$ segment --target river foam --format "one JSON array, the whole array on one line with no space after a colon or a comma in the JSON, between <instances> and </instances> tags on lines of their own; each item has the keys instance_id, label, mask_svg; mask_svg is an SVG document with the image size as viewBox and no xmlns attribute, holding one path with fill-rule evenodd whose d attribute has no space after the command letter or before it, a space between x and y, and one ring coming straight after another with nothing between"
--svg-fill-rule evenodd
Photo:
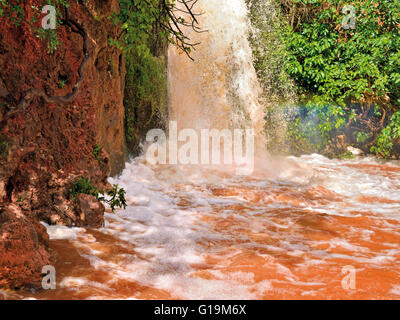
<instances>
[{"instance_id":1,"label":"river foam","mask_svg":"<svg viewBox=\"0 0 400 320\"><path fill-rule=\"evenodd\" d=\"M287 158L288 168L271 178L265 176L239 177L226 171L194 172L189 168L181 168L183 174L177 174L176 169L165 167L149 167L139 158L128 164L119 178L110 178L110 183L117 183L127 191L128 209L106 214L106 226L95 233L76 228L68 231L62 227L47 226L52 239L67 239L89 263L91 268L102 275L101 280L92 278L91 272L64 277L61 281L63 290L82 295L83 288L85 298L95 299L103 297L132 299L153 298L200 299L220 299L317 298L382 297L396 298L396 280L399 276L400 242L399 222L400 204L400 166L396 163L381 163L373 159L349 160L330 160L318 155ZM341 287L342 267L354 266L358 275L358 291L348 292ZM291 177L290 172L296 173L297 163L305 170L303 177ZM127 290L133 284L143 289ZM113 254L113 246L122 248ZM207 182L206 176L214 177ZM124 286L127 292L121 293Z\"/></svg>"}]
</instances>

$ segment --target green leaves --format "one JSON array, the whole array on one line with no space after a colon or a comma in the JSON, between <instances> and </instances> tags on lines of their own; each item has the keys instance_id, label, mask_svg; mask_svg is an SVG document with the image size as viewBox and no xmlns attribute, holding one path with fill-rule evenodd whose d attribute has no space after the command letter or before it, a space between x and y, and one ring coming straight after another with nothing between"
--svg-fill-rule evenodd
<instances>
[{"instance_id":1,"label":"green leaves","mask_svg":"<svg viewBox=\"0 0 400 320\"><path fill-rule=\"evenodd\" d=\"M120 26L123 31L120 41L110 39L110 43L124 49L128 52L134 50L140 45L147 44L149 37L153 31L153 27L158 17L164 16L159 11L159 0L138 1L138 0L133 1L129 0L120 0L120 12L113 14L111 18L115 24L120 24Z\"/></svg>"},{"instance_id":2,"label":"green leaves","mask_svg":"<svg viewBox=\"0 0 400 320\"><path fill-rule=\"evenodd\" d=\"M56 30L39 28L37 31L36 36L37 37L44 41L46 41L48 54L52 54L56 51L60 44L57 34Z\"/></svg>"},{"instance_id":3,"label":"green leaves","mask_svg":"<svg viewBox=\"0 0 400 320\"><path fill-rule=\"evenodd\" d=\"M96 144L93 148L93 154L96 159L96 160L100 162L101 160L100 155L102 150L100 145L98 144Z\"/></svg>"},{"instance_id":4,"label":"green leaves","mask_svg":"<svg viewBox=\"0 0 400 320\"><path fill-rule=\"evenodd\" d=\"M100 197L99 200L105 202L110 205L112 212L115 212L115 207L126 209L127 205L125 197L126 191L122 188L120 189L118 185L114 184L111 190L108 191L107 194L109 196L109 200L104 197Z\"/></svg>"},{"instance_id":5,"label":"green leaves","mask_svg":"<svg viewBox=\"0 0 400 320\"><path fill-rule=\"evenodd\" d=\"M77 179L72 185L71 189L69 191L70 194L75 201L76 201L76 197L80 194L86 194L94 196L97 198L100 191L95 187L91 185L90 181L86 179L81 177L82 178Z\"/></svg>"},{"instance_id":6,"label":"green leaves","mask_svg":"<svg viewBox=\"0 0 400 320\"><path fill-rule=\"evenodd\" d=\"M297 141L303 140L309 142L311 151L320 151L339 134L343 134L344 125L355 120L355 108L359 108L357 103L361 101L372 106L377 102L388 111L397 110L400 106L400 2L389 0L376 1L370 0L350 2L356 8L356 30L344 30L342 26L343 17L342 8L347 3L337 0L290 0L291 5L295 8L292 12L300 12L307 4L307 13L299 18L299 23L285 32L284 37L287 52L284 67L285 71L295 80L299 94L303 96L296 120L291 123L289 133ZM399 116L397 112L392 118L389 126L382 131L372 151L383 157L391 157L394 141L399 138L400 126ZM371 136L364 132L357 136L357 142L367 141Z\"/></svg>"},{"instance_id":7,"label":"green leaves","mask_svg":"<svg viewBox=\"0 0 400 320\"><path fill-rule=\"evenodd\" d=\"M327 102L334 102L346 100L358 100L368 95L378 97L393 92L395 96L392 102L395 103L398 97L396 90L400 81L398 77L391 74L399 72L400 33L396 23L400 12L399 5L394 6L391 1L380 1L378 7L370 1L360 1L354 3L357 14L357 30L344 31L340 26L343 16L338 13L340 8L339 1L327 0L323 9L318 10L309 21L304 21L297 30L290 30L285 34L286 46L288 53L284 68L294 79L300 87L315 96L319 96ZM313 4L316 10L322 1L300 1L303 3ZM291 1L297 4L299 1Z\"/></svg>"},{"instance_id":8,"label":"green leaves","mask_svg":"<svg viewBox=\"0 0 400 320\"><path fill-rule=\"evenodd\" d=\"M371 149L371 152L375 153L378 156L385 158L389 158L392 154L394 143L392 143L396 140L400 140L400 111L396 111L391 118L388 126L382 130L381 134L378 137L375 144Z\"/></svg>"},{"instance_id":9,"label":"green leaves","mask_svg":"<svg viewBox=\"0 0 400 320\"><path fill-rule=\"evenodd\" d=\"M126 192L123 188L119 188L118 184L114 184L112 188L107 193L108 198L105 196L103 191L92 185L91 185L90 181L86 179L81 177L75 181L72 185L71 189L69 191L71 197L76 201L79 194L85 194L94 196L99 201L107 203L110 207L113 213L116 207L125 209L127 205L125 197Z\"/></svg>"},{"instance_id":10,"label":"green leaves","mask_svg":"<svg viewBox=\"0 0 400 320\"><path fill-rule=\"evenodd\" d=\"M8 154L9 146L10 148L10 143L8 139L5 136L1 135L0 135L0 158L6 158Z\"/></svg>"}]
</instances>

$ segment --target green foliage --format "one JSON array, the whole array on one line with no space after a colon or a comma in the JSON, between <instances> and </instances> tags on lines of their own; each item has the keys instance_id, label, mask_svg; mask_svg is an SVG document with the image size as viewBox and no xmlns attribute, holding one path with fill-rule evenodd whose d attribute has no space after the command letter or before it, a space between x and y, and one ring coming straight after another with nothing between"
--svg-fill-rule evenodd
<instances>
[{"instance_id":1,"label":"green foliage","mask_svg":"<svg viewBox=\"0 0 400 320\"><path fill-rule=\"evenodd\" d=\"M160 12L159 0L138 1L124 0L120 0L120 12L114 13L111 17L114 23L120 25L123 31L122 35L120 39L110 39L110 44L114 45L121 49L124 49L129 52L131 51L135 51L142 55L149 49L147 45L153 31L154 25L158 17L164 17Z\"/></svg>"},{"instance_id":2,"label":"green foliage","mask_svg":"<svg viewBox=\"0 0 400 320\"><path fill-rule=\"evenodd\" d=\"M32 11L32 15L30 21L27 20L23 7L25 1L17 0L0 0L0 17L5 17L8 22L15 27L19 27L23 23L28 23L30 26L33 34L37 37L46 42L48 51L49 54L53 54L57 49L59 45L59 41L56 30L42 28L38 20L42 17L41 10L44 5L53 5L57 10L57 26L61 18L61 12L60 8L65 7L69 7L69 0L44 0L35 6L31 5Z\"/></svg>"},{"instance_id":3,"label":"green foliage","mask_svg":"<svg viewBox=\"0 0 400 320\"><path fill-rule=\"evenodd\" d=\"M114 75L115 71L115 69L116 69L112 59L110 58L112 57L108 58L107 63L107 71L112 75Z\"/></svg>"},{"instance_id":4,"label":"green foliage","mask_svg":"<svg viewBox=\"0 0 400 320\"><path fill-rule=\"evenodd\" d=\"M93 154L96 159L96 160L100 162L101 160L100 156L101 152L101 148L99 144L96 144L93 148Z\"/></svg>"},{"instance_id":5,"label":"green foliage","mask_svg":"<svg viewBox=\"0 0 400 320\"><path fill-rule=\"evenodd\" d=\"M389 125L383 129L381 133L378 137L375 144L376 145L371 148L371 152L375 153L378 157L388 158L393 155L393 151L394 141L396 140L400 143L400 110L391 117Z\"/></svg>"},{"instance_id":6,"label":"green foliage","mask_svg":"<svg viewBox=\"0 0 400 320\"><path fill-rule=\"evenodd\" d=\"M295 80L301 100L302 107L290 128L289 133L295 141L307 141L315 151L321 151L344 127L346 123L356 120L355 114L358 102L379 106L388 109L398 109L400 105L400 2L389 0L375 1L371 0L350 2L356 8L356 30L343 30L342 25L343 17L342 8L346 4L339 0L291 0L290 2L299 21L286 29L284 36L286 47L285 70ZM393 124L384 130L377 142L374 152L383 156L389 156L392 141L396 138L397 126ZM368 132L358 133L357 140L361 143L367 140ZM306 13L301 13L306 6ZM395 119L391 123L397 123Z\"/></svg>"},{"instance_id":7,"label":"green foliage","mask_svg":"<svg viewBox=\"0 0 400 320\"><path fill-rule=\"evenodd\" d=\"M356 158L351 151L346 151L346 152L340 155L339 154L339 158L349 160L354 159Z\"/></svg>"},{"instance_id":8,"label":"green foliage","mask_svg":"<svg viewBox=\"0 0 400 320\"><path fill-rule=\"evenodd\" d=\"M328 145L332 145L334 138L340 133L341 133L347 123L353 121L356 116L351 108L344 108L340 106L326 103L325 104L321 103L309 103L298 108L294 115L294 120L289 124L288 133L293 149L297 152L305 151L308 152L322 152Z\"/></svg>"},{"instance_id":9,"label":"green foliage","mask_svg":"<svg viewBox=\"0 0 400 320\"><path fill-rule=\"evenodd\" d=\"M138 125L137 112L135 109L140 109L151 108L151 114L146 123L140 124L145 127L152 119L157 109L161 111L165 105L166 79L166 67L162 58L153 56L149 51L141 55L131 53L126 60L126 86L124 99L125 111L125 121L126 133L128 145L132 142L133 138L132 131L134 127Z\"/></svg>"},{"instance_id":10,"label":"green foliage","mask_svg":"<svg viewBox=\"0 0 400 320\"><path fill-rule=\"evenodd\" d=\"M300 93L312 94L320 101L344 105L347 101L373 100L382 100L389 94L393 104L400 105L399 95L400 83L400 35L398 26L400 22L400 5L398 1L387 0L379 1L379 6L375 6L376 0L356 1L351 4L355 6L357 14L356 18L357 26L355 30L343 30L341 26L344 16L341 12L343 2L338 0L297 0L293 3L305 3L314 9L319 8L311 19L305 20L297 30L288 27L285 37L288 53L285 68L300 86Z\"/></svg>"},{"instance_id":11,"label":"green foliage","mask_svg":"<svg viewBox=\"0 0 400 320\"><path fill-rule=\"evenodd\" d=\"M43 29L41 28L37 30L36 37L37 37L46 42L47 46L47 49L49 54L53 54L57 49L60 44L57 34L56 30L48 29Z\"/></svg>"},{"instance_id":12,"label":"green foliage","mask_svg":"<svg viewBox=\"0 0 400 320\"><path fill-rule=\"evenodd\" d=\"M128 50L132 48L141 54L143 50L147 50L146 43L156 35L161 41L175 45L189 56L192 50L197 44L191 43L189 38L183 34L183 30L188 26L197 31L202 30L197 25L196 13L192 11L197 1L187 0L178 1L174 0L152 0L140 1L120 0L120 12L116 13L111 17L116 25L120 25L123 31L121 35L118 39L110 39L110 43L121 49L123 48ZM178 2L185 5L185 9L177 9L176 5Z\"/></svg>"},{"instance_id":13,"label":"green foliage","mask_svg":"<svg viewBox=\"0 0 400 320\"><path fill-rule=\"evenodd\" d=\"M116 24L120 25L123 31L120 39L110 39L110 43L123 51L126 63L126 80L124 100L125 112L125 128L127 144L130 146L134 144L136 138L134 132L135 128L139 125L144 128L149 124L157 110L161 111L165 105L166 87L166 67L163 59L154 48L161 47L167 43L168 39L168 35L160 30L155 30L155 25L163 20L167 22L167 17L164 12L160 11L160 0L136 1L120 0L120 12L115 14L111 17ZM148 109L152 111L150 115L145 121L148 123L137 123L144 120L138 114Z\"/></svg>"},{"instance_id":14,"label":"green foliage","mask_svg":"<svg viewBox=\"0 0 400 320\"><path fill-rule=\"evenodd\" d=\"M93 196L100 201L108 204L114 213L116 207L125 209L127 205L126 202L125 195L126 193L124 189L119 187L117 184L114 184L112 188L106 193L109 198L105 197L103 190L99 189L91 184L89 180L81 177L75 181L72 185L71 189L69 191L70 196L76 201L78 194L85 194Z\"/></svg>"},{"instance_id":15,"label":"green foliage","mask_svg":"<svg viewBox=\"0 0 400 320\"><path fill-rule=\"evenodd\" d=\"M65 76L59 76L59 81L58 86L60 89L64 88L65 85L69 83L69 79Z\"/></svg>"},{"instance_id":16,"label":"green foliage","mask_svg":"<svg viewBox=\"0 0 400 320\"><path fill-rule=\"evenodd\" d=\"M72 185L71 189L69 191L71 197L76 201L76 197L80 194L85 194L95 196L98 200L99 194L99 193L103 193L103 192L94 186L91 185L90 181L86 179L81 177L82 178L77 179Z\"/></svg>"},{"instance_id":17,"label":"green foliage","mask_svg":"<svg viewBox=\"0 0 400 320\"><path fill-rule=\"evenodd\" d=\"M263 90L266 97L266 102L291 100L293 85L292 81L288 75L282 67L285 61L286 53L285 43L282 39L282 31L285 27L286 23L281 14L279 0L246 0L250 13L251 29L249 38L254 59L253 64L257 72L258 79L264 90Z\"/></svg>"},{"instance_id":18,"label":"green foliage","mask_svg":"<svg viewBox=\"0 0 400 320\"><path fill-rule=\"evenodd\" d=\"M357 143L361 144L365 143L370 137L370 134L363 132L357 132L357 139L356 137Z\"/></svg>"},{"instance_id":19,"label":"green foliage","mask_svg":"<svg viewBox=\"0 0 400 320\"><path fill-rule=\"evenodd\" d=\"M0 0L0 17L2 17L6 18L15 26L19 27L24 20L24 18L23 1Z\"/></svg>"},{"instance_id":20,"label":"green foliage","mask_svg":"<svg viewBox=\"0 0 400 320\"><path fill-rule=\"evenodd\" d=\"M4 13L4 9L6 2L6 0L0 0L0 17L3 17Z\"/></svg>"},{"instance_id":21,"label":"green foliage","mask_svg":"<svg viewBox=\"0 0 400 320\"><path fill-rule=\"evenodd\" d=\"M127 204L126 201L125 197L126 191L122 188L120 189L118 185L114 184L111 190L107 191L107 195L111 198L107 199L104 197L99 197L99 200L108 203L112 211L113 212L114 212L116 207L126 209Z\"/></svg>"}]
</instances>

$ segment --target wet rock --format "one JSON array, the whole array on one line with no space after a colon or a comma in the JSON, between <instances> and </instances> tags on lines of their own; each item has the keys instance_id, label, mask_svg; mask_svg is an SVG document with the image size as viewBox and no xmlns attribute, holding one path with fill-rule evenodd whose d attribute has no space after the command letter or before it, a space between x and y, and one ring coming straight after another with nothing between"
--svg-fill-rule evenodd
<instances>
[{"instance_id":1,"label":"wet rock","mask_svg":"<svg viewBox=\"0 0 400 320\"><path fill-rule=\"evenodd\" d=\"M26 217L18 206L14 204L3 204L0 204L0 287L6 287L15 289L22 288L41 288L42 277L41 272L43 267L52 264L51 254L49 252L49 237L44 226L39 223Z\"/></svg>"},{"instance_id":2,"label":"wet rock","mask_svg":"<svg viewBox=\"0 0 400 320\"><path fill-rule=\"evenodd\" d=\"M104 223L104 215L105 209L104 205L93 196L84 194L77 195L77 209L80 220L78 224L85 227L102 227Z\"/></svg>"},{"instance_id":3,"label":"wet rock","mask_svg":"<svg viewBox=\"0 0 400 320\"><path fill-rule=\"evenodd\" d=\"M348 148L347 146L347 151L351 153L354 156L360 156L364 154L365 153L361 150L350 146Z\"/></svg>"}]
</instances>

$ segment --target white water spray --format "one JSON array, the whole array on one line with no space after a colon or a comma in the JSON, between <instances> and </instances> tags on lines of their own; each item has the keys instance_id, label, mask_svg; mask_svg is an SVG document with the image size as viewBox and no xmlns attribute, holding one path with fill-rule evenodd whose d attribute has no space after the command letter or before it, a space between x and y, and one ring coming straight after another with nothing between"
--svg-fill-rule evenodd
<instances>
[{"instance_id":1,"label":"white water spray","mask_svg":"<svg viewBox=\"0 0 400 320\"><path fill-rule=\"evenodd\" d=\"M188 128L198 129L213 128L217 129L250 127L255 130L256 136L262 136L264 124L264 115L263 108L260 102L261 90L253 64L252 52L248 39L250 25L247 8L244 0L200 0L196 8L204 13L199 20L201 28L209 32L199 34L188 28L188 36L192 41L201 43L193 53L194 63L181 55L174 47L169 50L169 75L171 119L177 121L179 128Z\"/></svg>"}]
</instances>

